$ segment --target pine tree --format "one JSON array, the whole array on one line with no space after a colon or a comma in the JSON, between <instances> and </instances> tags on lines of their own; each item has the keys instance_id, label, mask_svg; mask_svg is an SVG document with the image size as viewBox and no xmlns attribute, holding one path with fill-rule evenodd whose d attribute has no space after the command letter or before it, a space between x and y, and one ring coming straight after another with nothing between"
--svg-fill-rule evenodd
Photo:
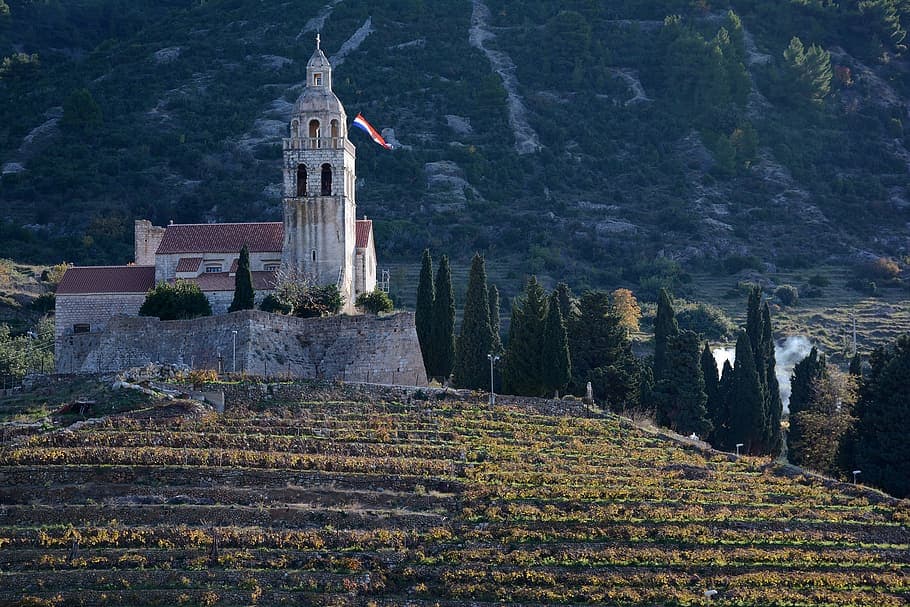
<instances>
[{"instance_id":1,"label":"pine tree","mask_svg":"<svg viewBox=\"0 0 910 607\"><path fill-rule=\"evenodd\" d=\"M490 285L488 290L489 298L489 316L493 339L491 350L495 354L501 354L503 350L502 346L501 335L500 306L500 297L498 289L495 285Z\"/></svg>"},{"instance_id":2,"label":"pine tree","mask_svg":"<svg viewBox=\"0 0 910 607\"><path fill-rule=\"evenodd\" d=\"M720 416L723 407L720 398L720 380L715 359L709 343L705 342L701 355L700 361L701 373L703 378L707 400L706 404L707 416L712 425L712 430L706 440L714 445L716 432L722 428L724 421Z\"/></svg>"},{"instance_id":3,"label":"pine tree","mask_svg":"<svg viewBox=\"0 0 910 607\"><path fill-rule=\"evenodd\" d=\"M705 384L699 361L698 335L691 331L684 331L670 338L667 345L667 367L662 378L656 382L654 398L658 407L658 423L671 428L681 434L688 435L693 433L700 436L706 436L713 426L707 418Z\"/></svg>"},{"instance_id":4,"label":"pine tree","mask_svg":"<svg viewBox=\"0 0 910 607\"><path fill-rule=\"evenodd\" d=\"M910 399L906 388L910 381L910 334L905 334L889 345L878 348L870 358L870 369L861 390L855 413L857 421L852 465L861 470L864 482L881 488L898 498L910 497L910 444L905 435L910 426Z\"/></svg>"},{"instance_id":5,"label":"pine tree","mask_svg":"<svg viewBox=\"0 0 910 607\"><path fill-rule=\"evenodd\" d=\"M747 333L741 332L736 342L735 363L728 401L729 417L729 430L728 439L730 448L739 443L743 444L743 453L758 455L764 452L764 433L765 427L764 398L755 361Z\"/></svg>"},{"instance_id":6,"label":"pine tree","mask_svg":"<svg viewBox=\"0 0 910 607\"><path fill-rule=\"evenodd\" d=\"M251 309L255 308L255 295L252 283L252 277L250 267L249 250L245 244L240 251L237 270L235 276L235 288L232 302L227 312Z\"/></svg>"},{"instance_id":7,"label":"pine tree","mask_svg":"<svg viewBox=\"0 0 910 607\"><path fill-rule=\"evenodd\" d=\"M431 377L437 366L434 362L434 356L432 338L433 313L435 296L431 253L429 249L425 249L422 256L422 262L417 291L417 299L415 313L415 322L417 335L422 354L427 375Z\"/></svg>"},{"instance_id":8,"label":"pine tree","mask_svg":"<svg viewBox=\"0 0 910 607\"><path fill-rule=\"evenodd\" d=\"M489 381L488 371L489 367L487 356L493 352L493 335L490 323L490 309L484 258L479 254L475 254L472 263L465 300L461 330L457 343L454 377L455 384L460 387L478 389L487 386Z\"/></svg>"},{"instance_id":9,"label":"pine tree","mask_svg":"<svg viewBox=\"0 0 910 607\"><path fill-rule=\"evenodd\" d=\"M544 322L546 311L546 298L543 290L533 275L528 281L523 297L520 301L513 304L508 343L502 367L504 390L510 394L533 396L542 396L545 392L541 379L543 362L541 354Z\"/></svg>"},{"instance_id":10,"label":"pine tree","mask_svg":"<svg viewBox=\"0 0 910 607\"><path fill-rule=\"evenodd\" d=\"M654 328L655 336L655 350L653 368L653 372L655 383L659 382L667 368L667 349L669 339L678 335L679 330L674 311L670 294L666 289L662 288L659 294Z\"/></svg>"},{"instance_id":11,"label":"pine tree","mask_svg":"<svg viewBox=\"0 0 910 607\"><path fill-rule=\"evenodd\" d=\"M450 268L447 256L443 255L441 259L435 280L435 286L436 292L434 301L430 340L433 357L432 361L434 366L430 375L443 381L448 379L452 372L455 354L455 336L454 332L455 318L455 308Z\"/></svg>"},{"instance_id":12,"label":"pine tree","mask_svg":"<svg viewBox=\"0 0 910 607\"><path fill-rule=\"evenodd\" d=\"M809 354L795 365L791 379L791 393L789 403L789 409L790 421L787 436L787 456L789 461L796 465L803 465L803 455L800 448L803 440L803 431L798 414L809 409L813 395L813 387L817 381L827 375L827 367L825 355L818 352L817 348L813 347Z\"/></svg>"},{"instance_id":13,"label":"pine tree","mask_svg":"<svg viewBox=\"0 0 910 607\"><path fill-rule=\"evenodd\" d=\"M554 291L550 297L544 329L542 358L546 362L542 366L543 384L549 396L564 389L571 379L571 364L567 333L560 308L558 291Z\"/></svg>"},{"instance_id":14,"label":"pine tree","mask_svg":"<svg viewBox=\"0 0 910 607\"><path fill-rule=\"evenodd\" d=\"M775 344L773 339L769 305L766 301L762 308L762 353L764 358L763 363L765 367L765 381L764 390L766 398L767 436L766 447L768 453L775 456L780 454L783 446L783 439L781 429L781 421L783 413L783 407L780 392L780 388L776 373L776 367Z\"/></svg>"}]
</instances>

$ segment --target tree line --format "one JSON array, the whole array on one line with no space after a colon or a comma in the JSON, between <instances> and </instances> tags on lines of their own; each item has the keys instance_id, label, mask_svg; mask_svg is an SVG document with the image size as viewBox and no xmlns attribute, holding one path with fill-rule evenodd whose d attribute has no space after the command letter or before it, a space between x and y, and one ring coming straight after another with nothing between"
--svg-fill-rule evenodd
<instances>
[{"instance_id":1,"label":"tree line","mask_svg":"<svg viewBox=\"0 0 910 607\"><path fill-rule=\"evenodd\" d=\"M595 401L618 413L632 409L653 412L656 422L683 435L695 435L720 450L775 457L786 454L792 463L846 479L854 469L862 469L862 480L899 496L910 495L910 447L903 436L910 422L910 403L905 388L910 378L910 334L874 352L870 359L870 370L863 376L859 356L851 362L849 374L830 366L816 348L795 367L792 376L788 434L782 428L784 413L776 371L777 364L770 307L757 286L749 290L745 327L737 334L734 361L725 361L720 371L710 344L693 331L679 329L672 295L664 288L659 293L654 330L654 356L639 359L632 351L632 333L637 330L641 312L632 292L622 289L610 293L593 290L576 297L564 282L548 294L533 275L513 303L506 345L499 342L499 297L497 288L487 284L484 258L478 254L472 260L460 334L455 332L455 309L449 260L443 255L434 281L431 253L424 251L415 321L428 377L464 388L489 389L491 357L499 357L500 390L515 395L550 397L565 393L582 396L590 389Z\"/></svg>"}]
</instances>

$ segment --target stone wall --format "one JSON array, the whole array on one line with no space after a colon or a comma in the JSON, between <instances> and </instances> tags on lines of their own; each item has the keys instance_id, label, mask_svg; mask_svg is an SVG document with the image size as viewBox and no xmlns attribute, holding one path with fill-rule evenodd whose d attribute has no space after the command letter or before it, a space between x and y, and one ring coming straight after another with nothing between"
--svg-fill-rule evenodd
<instances>
[{"instance_id":1,"label":"stone wall","mask_svg":"<svg viewBox=\"0 0 910 607\"><path fill-rule=\"evenodd\" d=\"M55 337L59 340L62 336L72 334L74 324L88 324L92 333L104 330L113 316L120 315L137 316L146 296L144 292L142 293L102 294L58 294L56 298L55 315Z\"/></svg>"},{"instance_id":2,"label":"stone wall","mask_svg":"<svg viewBox=\"0 0 910 607\"><path fill-rule=\"evenodd\" d=\"M234 370L254 375L331 379L407 385L426 385L426 380L412 313L401 313L384 317L367 315L304 319L251 310L224 315L207 317L186 321L165 321L144 317L115 317L101 334L72 335L58 341L57 372L108 372L153 362L180 363L196 368Z\"/></svg>"}]
</instances>

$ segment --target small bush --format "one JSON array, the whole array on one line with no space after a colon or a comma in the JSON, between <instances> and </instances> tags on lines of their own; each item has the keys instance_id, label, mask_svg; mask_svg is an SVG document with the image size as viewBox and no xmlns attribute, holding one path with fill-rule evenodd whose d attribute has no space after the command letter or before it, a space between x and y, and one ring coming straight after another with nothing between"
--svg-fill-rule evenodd
<instances>
[{"instance_id":1,"label":"small bush","mask_svg":"<svg viewBox=\"0 0 910 607\"><path fill-rule=\"evenodd\" d=\"M857 269L857 277L872 280L890 281L899 278L901 273L901 267L897 262L889 258L883 256L860 265Z\"/></svg>"},{"instance_id":2,"label":"small bush","mask_svg":"<svg viewBox=\"0 0 910 607\"><path fill-rule=\"evenodd\" d=\"M44 293L40 295L31 302L30 307L38 313L46 314L55 310L55 293Z\"/></svg>"},{"instance_id":3,"label":"small bush","mask_svg":"<svg viewBox=\"0 0 910 607\"><path fill-rule=\"evenodd\" d=\"M878 290L875 281L867 280L860 278L854 278L846 281L846 287L869 295L876 295Z\"/></svg>"},{"instance_id":4,"label":"small bush","mask_svg":"<svg viewBox=\"0 0 910 607\"><path fill-rule=\"evenodd\" d=\"M704 338L714 341L727 339L735 334L736 326L723 310L715 306L704 303L696 303L694 304L684 304L676 314L676 318L681 330L690 330L700 335Z\"/></svg>"},{"instance_id":5,"label":"small bush","mask_svg":"<svg viewBox=\"0 0 910 607\"><path fill-rule=\"evenodd\" d=\"M826 287L830 285L830 279L827 277L820 274L815 274L808 280L808 284L815 287Z\"/></svg>"},{"instance_id":6,"label":"small bush","mask_svg":"<svg viewBox=\"0 0 910 607\"><path fill-rule=\"evenodd\" d=\"M212 311L209 301L196 284L179 280L172 284L161 282L149 291L143 304L139 311L139 316L155 316L162 320L169 320L188 319L211 315Z\"/></svg>"},{"instance_id":7,"label":"small bush","mask_svg":"<svg viewBox=\"0 0 910 607\"><path fill-rule=\"evenodd\" d=\"M388 294L381 290L375 289L374 291L362 293L356 298L355 306L359 309L372 314L377 314L381 312L389 312L394 309L394 305Z\"/></svg>"},{"instance_id":8,"label":"small bush","mask_svg":"<svg viewBox=\"0 0 910 607\"><path fill-rule=\"evenodd\" d=\"M792 285L780 285L775 291L775 295L784 306L794 306L798 304L799 300L799 293L797 288Z\"/></svg>"},{"instance_id":9,"label":"small bush","mask_svg":"<svg viewBox=\"0 0 910 607\"><path fill-rule=\"evenodd\" d=\"M260 310L271 313L286 314L284 315L290 314L292 308L290 305L281 301L273 294L268 294L263 300L260 305Z\"/></svg>"},{"instance_id":10,"label":"small bush","mask_svg":"<svg viewBox=\"0 0 910 607\"><path fill-rule=\"evenodd\" d=\"M762 266L761 260L755 256L734 255L726 258L722 261L724 270L729 274L735 274L743 270L749 269L756 270L760 270Z\"/></svg>"},{"instance_id":11,"label":"small bush","mask_svg":"<svg viewBox=\"0 0 910 607\"><path fill-rule=\"evenodd\" d=\"M301 292L298 300L294 303L293 314L298 317L307 318L320 317L334 315L339 313L344 303L344 299L336 284L312 286Z\"/></svg>"}]
</instances>

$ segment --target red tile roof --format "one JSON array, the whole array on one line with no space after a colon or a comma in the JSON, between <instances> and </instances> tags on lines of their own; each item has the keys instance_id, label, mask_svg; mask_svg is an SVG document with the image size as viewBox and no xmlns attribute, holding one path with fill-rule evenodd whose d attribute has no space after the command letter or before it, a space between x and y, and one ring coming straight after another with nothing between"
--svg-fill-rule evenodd
<instances>
[{"instance_id":1,"label":"red tile roof","mask_svg":"<svg viewBox=\"0 0 910 607\"><path fill-rule=\"evenodd\" d=\"M180 258L176 267L176 272L197 272L203 260L201 257L188 257L186 258Z\"/></svg>"},{"instance_id":2,"label":"red tile roof","mask_svg":"<svg viewBox=\"0 0 910 607\"><path fill-rule=\"evenodd\" d=\"M116 293L144 293L155 286L155 266L95 266L93 267L71 267L66 271L57 288L57 295Z\"/></svg>"},{"instance_id":3,"label":"red tile roof","mask_svg":"<svg viewBox=\"0 0 910 607\"><path fill-rule=\"evenodd\" d=\"M192 282L198 285L203 292L222 291L234 291L235 287L236 277L231 275L227 272L219 272L215 273L204 273L194 278L184 279L188 282ZM252 276L253 288L256 290L269 290L274 289L276 274L275 272L258 271L252 271Z\"/></svg>"},{"instance_id":4,"label":"red tile roof","mask_svg":"<svg viewBox=\"0 0 910 607\"><path fill-rule=\"evenodd\" d=\"M355 244L356 248L365 248L368 246L372 232L372 220L363 219L365 220L356 220L356 235Z\"/></svg>"},{"instance_id":5,"label":"red tile roof","mask_svg":"<svg viewBox=\"0 0 910 607\"><path fill-rule=\"evenodd\" d=\"M261 223L201 224L173 224L166 226L165 232L156 254L197 253L238 253L245 244L251 252L281 252L283 245L283 224L279 222Z\"/></svg>"}]
</instances>

